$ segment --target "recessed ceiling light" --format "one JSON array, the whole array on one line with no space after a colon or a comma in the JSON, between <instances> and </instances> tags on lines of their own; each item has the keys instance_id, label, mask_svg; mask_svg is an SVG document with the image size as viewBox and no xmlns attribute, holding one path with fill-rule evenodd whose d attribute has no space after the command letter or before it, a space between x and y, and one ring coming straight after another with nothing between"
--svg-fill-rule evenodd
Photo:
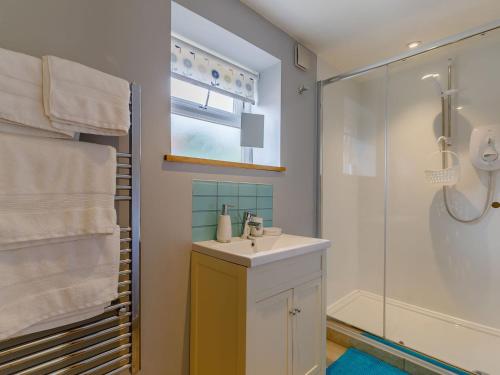
<instances>
[{"instance_id":1,"label":"recessed ceiling light","mask_svg":"<svg viewBox=\"0 0 500 375\"><path fill-rule=\"evenodd\" d=\"M413 49L416 48L422 44L422 42L420 41L414 41L407 44L407 45L409 49Z\"/></svg>"},{"instance_id":2,"label":"recessed ceiling light","mask_svg":"<svg viewBox=\"0 0 500 375\"><path fill-rule=\"evenodd\" d=\"M458 110L462 110L463 108L463 106L457 106L456 109Z\"/></svg>"}]
</instances>

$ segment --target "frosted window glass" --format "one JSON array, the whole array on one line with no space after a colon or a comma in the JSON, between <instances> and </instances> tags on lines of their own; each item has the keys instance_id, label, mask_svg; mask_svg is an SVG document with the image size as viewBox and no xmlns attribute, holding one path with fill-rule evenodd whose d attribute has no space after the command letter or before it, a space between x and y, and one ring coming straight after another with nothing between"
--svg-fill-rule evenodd
<instances>
[{"instance_id":1,"label":"frosted window glass","mask_svg":"<svg viewBox=\"0 0 500 375\"><path fill-rule=\"evenodd\" d=\"M174 155L194 157L237 162L241 162L240 129L232 127L199 120L178 115L172 113L171 118L171 126L172 152Z\"/></svg>"}]
</instances>

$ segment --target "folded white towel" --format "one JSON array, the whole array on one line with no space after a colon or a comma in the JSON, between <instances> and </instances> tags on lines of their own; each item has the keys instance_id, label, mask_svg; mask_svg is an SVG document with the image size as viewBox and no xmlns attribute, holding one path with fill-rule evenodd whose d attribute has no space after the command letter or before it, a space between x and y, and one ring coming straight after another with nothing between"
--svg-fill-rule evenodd
<instances>
[{"instance_id":1,"label":"folded white towel","mask_svg":"<svg viewBox=\"0 0 500 375\"><path fill-rule=\"evenodd\" d=\"M51 56L43 56L43 102L46 114L52 120L53 126L64 131L104 135L121 136L127 134L130 124L130 115L129 110L130 92L129 83L124 80L74 62Z\"/></svg>"},{"instance_id":2,"label":"folded white towel","mask_svg":"<svg viewBox=\"0 0 500 375\"><path fill-rule=\"evenodd\" d=\"M21 249L0 251L0 322L0 340L16 336L33 325L52 320L87 309L101 307L117 298L120 251L120 228L116 227L112 235L97 235L84 239Z\"/></svg>"},{"instance_id":3,"label":"folded white towel","mask_svg":"<svg viewBox=\"0 0 500 375\"><path fill-rule=\"evenodd\" d=\"M93 307L80 309L74 312L69 313L55 316L55 317L48 319L32 325L27 328L20 331L16 332L16 336L28 335L32 333L39 332L61 327L86 320L101 314L104 313L106 307L110 305L110 303L106 303Z\"/></svg>"},{"instance_id":4,"label":"folded white towel","mask_svg":"<svg viewBox=\"0 0 500 375\"><path fill-rule=\"evenodd\" d=\"M0 133L0 249L9 249L34 245L33 241L47 240L53 242L66 237L97 234L111 234L116 226L116 212L114 206L114 197L116 185L116 152L113 147L69 140L58 140Z\"/></svg>"},{"instance_id":5,"label":"folded white towel","mask_svg":"<svg viewBox=\"0 0 500 375\"><path fill-rule=\"evenodd\" d=\"M0 48L0 132L6 132L56 138L72 138L75 132L58 129L53 127L49 119L44 113L42 93L42 62L40 58L36 58L25 54L15 52Z\"/></svg>"}]
</instances>

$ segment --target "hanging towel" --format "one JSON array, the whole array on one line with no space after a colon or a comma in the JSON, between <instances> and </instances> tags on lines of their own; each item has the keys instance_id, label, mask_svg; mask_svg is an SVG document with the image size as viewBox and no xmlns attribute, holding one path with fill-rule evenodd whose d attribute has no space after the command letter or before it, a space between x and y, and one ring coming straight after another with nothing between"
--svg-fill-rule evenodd
<instances>
[{"instance_id":1,"label":"hanging towel","mask_svg":"<svg viewBox=\"0 0 500 375\"><path fill-rule=\"evenodd\" d=\"M54 127L64 131L116 136L127 135L130 124L130 117L129 108L130 92L129 83L124 80L74 62L51 56L43 56L43 102L46 114L51 120Z\"/></svg>"},{"instance_id":2,"label":"hanging towel","mask_svg":"<svg viewBox=\"0 0 500 375\"><path fill-rule=\"evenodd\" d=\"M18 336L27 335L32 333L44 331L62 327L68 325L86 320L99 315L105 312L105 308L110 305L110 303L106 303L93 307L80 309L74 312L58 315L54 317L40 322L30 326L25 329L19 331L14 335Z\"/></svg>"},{"instance_id":3,"label":"hanging towel","mask_svg":"<svg viewBox=\"0 0 500 375\"><path fill-rule=\"evenodd\" d=\"M75 132L58 129L53 127L49 119L44 112L42 96L42 61L38 58L0 48L0 132L6 132L56 138L72 138Z\"/></svg>"},{"instance_id":4,"label":"hanging towel","mask_svg":"<svg viewBox=\"0 0 500 375\"><path fill-rule=\"evenodd\" d=\"M114 206L114 198L116 183L116 152L113 147L69 140L58 140L0 133L0 249L9 249L36 245L36 241L48 241L53 243L66 237L99 234L112 234L116 225L116 212Z\"/></svg>"},{"instance_id":5,"label":"hanging towel","mask_svg":"<svg viewBox=\"0 0 500 375\"><path fill-rule=\"evenodd\" d=\"M116 226L112 235L98 235L75 241L69 241L14 250L0 251L0 323L0 340L16 336L33 325L74 315L84 309L99 308L117 298L118 288L120 249L120 229Z\"/></svg>"}]
</instances>

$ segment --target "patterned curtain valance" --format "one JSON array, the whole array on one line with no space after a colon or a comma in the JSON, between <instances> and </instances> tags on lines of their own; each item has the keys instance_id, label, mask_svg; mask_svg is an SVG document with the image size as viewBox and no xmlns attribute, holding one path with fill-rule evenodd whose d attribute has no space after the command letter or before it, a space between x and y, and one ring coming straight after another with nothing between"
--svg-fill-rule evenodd
<instances>
[{"instance_id":1,"label":"patterned curtain valance","mask_svg":"<svg viewBox=\"0 0 500 375\"><path fill-rule=\"evenodd\" d=\"M198 48L176 38L172 36L171 41L171 72L173 77L187 81L203 87L229 95L237 99L255 104L256 100L256 91L258 76L252 73Z\"/></svg>"}]
</instances>

